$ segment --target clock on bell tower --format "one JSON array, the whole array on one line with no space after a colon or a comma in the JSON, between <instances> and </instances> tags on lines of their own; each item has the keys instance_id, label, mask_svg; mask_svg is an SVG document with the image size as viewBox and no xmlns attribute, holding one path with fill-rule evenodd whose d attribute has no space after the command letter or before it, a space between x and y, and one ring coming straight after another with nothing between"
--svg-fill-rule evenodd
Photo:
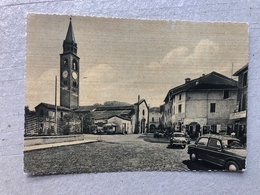
<instances>
[{"instance_id":1,"label":"clock on bell tower","mask_svg":"<svg viewBox=\"0 0 260 195\"><path fill-rule=\"evenodd\" d=\"M60 105L66 107L70 109L78 108L79 104L79 59L80 59L77 55L77 44L75 40L71 19L70 20L70 21L66 37L64 41L63 42L63 52L60 56Z\"/></svg>"}]
</instances>

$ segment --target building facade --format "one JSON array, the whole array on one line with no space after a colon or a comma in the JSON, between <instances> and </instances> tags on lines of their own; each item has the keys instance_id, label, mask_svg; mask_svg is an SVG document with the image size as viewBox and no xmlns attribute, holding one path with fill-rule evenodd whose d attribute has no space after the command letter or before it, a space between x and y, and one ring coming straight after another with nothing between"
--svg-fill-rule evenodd
<instances>
[{"instance_id":1,"label":"building facade","mask_svg":"<svg viewBox=\"0 0 260 195\"><path fill-rule=\"evenodd\" d=\"M132 124L131 119L125 117L117 116L113 116L107 119L107 121L108 124L113 124L113 125L115 128L115 133L125 134L132 133Z\"/></svg>"},{"instance_id":2,"label":"building facade","mask_svg":"<svg viewBox=\"0 0 260 195\"><path fill-rule=\"evenodd\" d=\"M159 129L161 129L160 120L161 122L161 117L160 108L158 107L153 107L149 109L149 132L153 133L154 132Z\"/></svg>"},{"instance_id":3,"label":"building facade","mask_svg":"<svg viewBox=\"0 0 260 195\"><path fill-rule=\"evenodd\" d=\"M185 79L185 83L170 90L167 94L164 100L165 104L162 105L163 121L164 128L174 131L186 131L191 137L195 138L202 134L210 132L217 133L224 131L226 132L229 125L234 122L230 119L230 115L234 110L236 106L237 92L237 82L218 73L212 71L212 73L205 75L193 80L189 79L190 78Z\"/></svg>"},{"instance_id":4,"label":"building facade","mask_svg":"<svg viewBox=\"0 0 260 195\"><path fill-rule=\"evenodd\" d=\"M236 133L236 136L239 137L246 136L247 128L247 98L248 78L248 64L247 64L232 75L238 77L238 89L237 102L237 106L233 113L231 113L230 118L230 119L234 121L234 125L230 130Z\"/></svg>"},{"instance_id":5,"label":"building facade","mask_svg":"<svg viewBox=\"0 0 260 195\"><path fill-rule=\"evenodd\" d=\"M124 129L125 130L129 133L147 133L148 131L149 119L149 108L145 100L143 99L138 102L132 105L126 106L100 106L93 110L92 115L93 113L94 120L96 125L100 127L102 127L107 124L109 123L113 123L118 124L118 128L116 129L120 129L121 133L124 133ZM112 120L118 120L116 121L112 122L114 121ZM122 125L124 126L122 129Z\"/></svg>"}]
</instances>

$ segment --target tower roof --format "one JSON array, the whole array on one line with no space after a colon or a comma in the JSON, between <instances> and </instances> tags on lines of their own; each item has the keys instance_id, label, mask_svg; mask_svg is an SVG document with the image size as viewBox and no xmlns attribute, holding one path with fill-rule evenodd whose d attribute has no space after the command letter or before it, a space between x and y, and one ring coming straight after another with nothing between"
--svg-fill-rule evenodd
<instances>
[{"instance_id":1,"label":"tower roof","mask_svg":"<svg viewBox=\"0 0 260 195\"><path fill-rule=\"evenodd\" d=\"M75 39L73 30L71 18L70 17L70 21L69 26L67 32L67 34L65 40L67 42L74 42L75 43L76 42Z\"/></svg>"}]
</instances>

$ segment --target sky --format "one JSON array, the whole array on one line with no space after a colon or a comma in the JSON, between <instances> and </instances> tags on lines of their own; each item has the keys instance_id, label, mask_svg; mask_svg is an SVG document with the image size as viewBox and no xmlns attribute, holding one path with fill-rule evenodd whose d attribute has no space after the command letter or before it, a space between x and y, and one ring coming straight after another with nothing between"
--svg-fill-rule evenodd
<instances>
[{"instance_id":1,"label":"sky","mask_svg":"<svg viewBox=\"0 0 260 195\"><path fill-rule=\"evenodd\" d=\"M131 103L137 102L138 95L145 100L150 107L161 106L168 90L184 83L185 78L194 79L214 71L231 78L233 73L248 63L248 25L244 23L216 23L177 21L121 19L75 16L29 14L27 18L26 64L26 104L31 110L41 102L55 104L55 74L59 81L60 57L63 42L65 38L71 16L74 33L78 48L78 57L80 57L79 105L84 106L107 101L119 101ZM59 104L59 89L58 91L58 106Z\"/></svg>"}]
</instances>

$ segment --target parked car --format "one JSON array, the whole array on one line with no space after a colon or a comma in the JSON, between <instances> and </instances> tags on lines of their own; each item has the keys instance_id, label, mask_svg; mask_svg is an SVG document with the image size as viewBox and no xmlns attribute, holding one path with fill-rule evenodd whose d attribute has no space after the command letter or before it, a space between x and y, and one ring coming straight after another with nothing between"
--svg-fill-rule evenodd
<instances>
[{"instance_id":1,"label":"parked car","mask_svg":"<svg viewBox=\"0 0 260 195\"><path fill-rule=\"evenodd\" d=\"M154 134L154 138L157 138L164 137L165 133L164 135L164 131L160 130L162 131L155 131Z\"/></svg>"},{"instance_id":2,"label":"parked car","mask_svg":"<svg viewBox=\"0 0 260 195\"><path fill-rule=\"evenodd\" d=\"M115 134L116 133L115 130L114 125L109 123L104 125L103 124L103 129L105 134Z\"/></svg>"},{"instance_id":3,"label":"parked car","mask_svg":"<svg viewBox=\"0 0 260 195\"><path fill-rule=\"evenodd\" d=\"M174 132L172 135L171 139L170 137L170 142L169 147L180 147L184 149L185 148L187 143L187 139L184 133L180 132Z\"/></svg>"},{"instance_id":4,"label":"parked car","mask_svg":"<svg viewBox=\"0 0 260 195\"><path fill-rule=\"evenodd\" d=\"M188 153L190 156L190 160L192 161L196 161L199 159L201 159L220 166L224 167L226 170L231 171L236 171L240 170L245 169L246 150L245 149L240 141L240 140L230 136L207 134L209 135L204 135L200 137L196 140L195 144L191 145L189 145L188 149Z\"/></svg>"}]
</instances>

